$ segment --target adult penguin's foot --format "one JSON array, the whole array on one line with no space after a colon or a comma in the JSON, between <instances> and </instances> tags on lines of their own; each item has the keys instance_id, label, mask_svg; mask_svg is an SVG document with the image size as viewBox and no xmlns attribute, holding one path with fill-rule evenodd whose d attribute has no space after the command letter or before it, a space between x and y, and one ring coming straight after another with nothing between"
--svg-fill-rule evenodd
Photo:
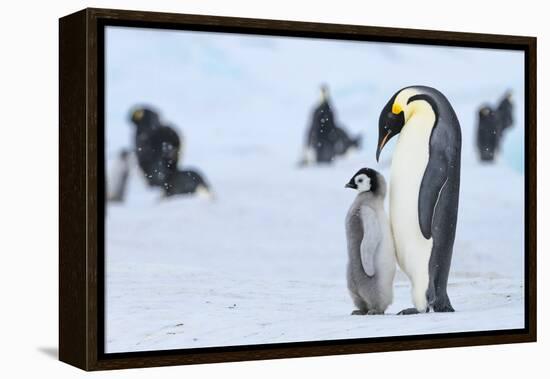
<instances>
[{"instance_id":1,"label":"adult penguin's foot","mask_svg":"<svg viewBox=\"0 0 550 379\"><path fill-rule=\"evenodd\" d=\"M436 312L454 312L454 308L453 308L447 295L442 295L444 296L438 296L435 300L433 306L433 310Z\"/></svg>"},{"instance_id":2,"label":"adult penguin's foot","mask_svg":"<svg viewBox=\"0 0 550 379\"><path fill-rule=\"evenodd\" d=\"M438 305L436 302L433 307L434 312L455 312L455 311L451 304L449 303L441 305Z\"/></svg>"},{"instance_id":3,"label":"adult penguin's foot","mask_svg":"<svg viewBox=\"0 0 550 379\"><path fill-rule=\"evenodd\" d=\"M408 315L419 314L420 312L415 308L406 308L399 312L397 315Z\"/></svg>"},{"instance_id":4,"label":"adult penguin's foot","mask_svg":"<svg viewBox=\"0 0 550 379\"><path fill-rule=\"evenodd\" d=\"M374 310L369 310L367 313L367 315L383 315L384 313L384 311Z\"/></svg>"}]
</instances>

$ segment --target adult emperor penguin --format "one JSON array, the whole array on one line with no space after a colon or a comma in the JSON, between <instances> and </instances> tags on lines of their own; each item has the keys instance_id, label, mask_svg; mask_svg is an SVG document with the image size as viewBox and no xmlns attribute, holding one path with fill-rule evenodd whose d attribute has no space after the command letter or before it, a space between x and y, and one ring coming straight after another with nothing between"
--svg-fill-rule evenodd
<instances>
[{"instance_id":1,"label":"adult emperor penguin","mask_svg":"<svg viewBox=\"0 0 550 379\"><path fill-rule=\"evenodd\" d=\"M390 216L398 263L411 281L414 308L404 309L400 314L428 312L430 308L437 312L454 312L447 293L447 284L456 230L459 196L460 178L461 132L459 121L450 103L442 93L433 88L422 86L411 86L400 90L393 96L382 110L379 120L379 141L376 155L377 159L386 143L395 135L400 134L392 159L390 186Z\"/></svg>"},{"instance_id":2,"label":"adult emperor penguin","mask_svg":"<svg viewBox=\"0 0 550 379\"><path fill-rule=\"evenodd\" d=\"M165 185L168 176L177 170L178 161L182 143L179 135L173 127L161 123L158 113L148 108L137 108L131 114L130 118L135 127L136 132L135 137L135 152L138 164L149 186L158 187Z\"/></svg>"},{"instance_id":3,"label":"adult emperor penguin","mask_svg":"<svg viewBox=\"0 0 550 379\"><path fill-rule=\"evenodd\" d=\"M489 106L485 105L480 108L478 114L477 136L476 143L480 161L493 161L498 152L500 140L503 129L503 124L499 112L497 112Z\"/></svg>"}]
</instances>

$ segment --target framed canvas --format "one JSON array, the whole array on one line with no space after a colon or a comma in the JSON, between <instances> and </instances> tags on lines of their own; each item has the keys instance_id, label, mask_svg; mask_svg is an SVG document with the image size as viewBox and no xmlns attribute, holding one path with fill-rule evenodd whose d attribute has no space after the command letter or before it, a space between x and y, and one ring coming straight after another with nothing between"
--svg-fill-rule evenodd
<instances>
[{"instance_id":1,"label":"framed canvas","mask_svg":"<svg viewBox=\"0 0 550 379\"><path fill-rule=\"evenodd\" d=\"M525 342L536 341L536 38L525 37L100 9L86 9L59 19L60 145L59 360L86 370L95 370Z\"/></svg>"}]
</instances>

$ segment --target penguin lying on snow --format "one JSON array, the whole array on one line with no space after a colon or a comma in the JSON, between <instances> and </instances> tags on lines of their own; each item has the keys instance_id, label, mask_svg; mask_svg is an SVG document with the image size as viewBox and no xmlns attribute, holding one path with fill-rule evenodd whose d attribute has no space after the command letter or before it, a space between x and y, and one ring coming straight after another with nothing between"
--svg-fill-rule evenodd
<instances>
[{"instance_id":1,"label":"penguin lying on snow","mask_svg":"<svg viewBox=\"0 0 550 379\"><path fill-rule=\"evenodd\" d=\"M195 194L211 196L212 195L210 187L200 173L195 170L177 170L169 175L163 188L164 194L167 197L177 195L182 195Z\"/></svg>"},{"instance_id":2,"label":"penguin lying on snow","mask_svg":"<svg viewBox=\"0 0 550 379\"><path fill-rule=\"evenodd\" d=\"M349 209L346 218L346 231L348 250L347 282L349 291L357 310L353 311L351 315L378 314L383 314L393 299L393 282L395 274L395 250L389 222L385 212L383 203L386 193L386 184L383 176L374 170L367 168L363 168L356 173L346 185L347 188L356 189L359 193Z\"/></svg>"},{"instance_id":3,"label":"penguin lying on snow","mask_svg":"<svg viewBox=\"0 0 550 379\"><path fill-rule=\"evenodd\" d=\"M500 138L502 134L502 120L499 113L494 110L489 106L483 106L479 111L478 116L477 143L477 147L480 159L483 161L493 161L497 152L499 149Z\"/></svg>"},{"instance_id":4,"label":"penguin lying on snow","mask_svg":"<svg viewBox=\"0 0 550 379\"><path fill-rule=\"evenodd\" d=\"M329 137L329 140L333 141L334 148L334 152L335 156L341 156L346 154L353 149L359 149L361 145L361 136L359 135L354 138L350 137L343 128L336 126Z\"/></svg>"},{"instance_id":5,"label":"penguin lying on snow","mask_svg":"<svg viewBox=\"0 0 550 379\"><path fill-rule=\"evenodd\" d=\"M146 108L139 108L132 112L131 119L136 128L135 143L135 148L138 164L150 186L163 186L167 177L176 170L180 152L181 142L177 132L171 127L161 124L158 114L150 109Z\"/></svg>"},{"instance_id":6,"label":"penguin lying on snow","mask_svg":"<svg viewBox=\"0 0 550 379\"><path fill-rule=\"evenodd\" d=\"M338 156L346 154L352 148L359 148L361 137L359 136L355 138L350 137L344 129L336 124L335 117L329 100L328 89L326 86L321 86L321 102L315 109L313 113L311 124L307 132L304 156L300 163L303 165L315 163L330 163Z\"/></svg>"},{"instance_id":7,"label":"penguin lying on snow","mask_svg":"<svg viewBox=\"0 0 550 379\"><path fill-rule=\"evenodd\" d=\"M376 155L377 161L385 144L393 137L399 134L392 160L390 195L390 216L396 251L397 261L412 283L412 295L415 308L405 309L400 314L426 312L431 308L437 312L454 312L447 293L447 285L456 230L460 184L461 128L452 106L443 94L434 88L422 86L411 86L403 89L394 94L381 112L379 120L379 141Z\"/></svg>"}]
</instances>

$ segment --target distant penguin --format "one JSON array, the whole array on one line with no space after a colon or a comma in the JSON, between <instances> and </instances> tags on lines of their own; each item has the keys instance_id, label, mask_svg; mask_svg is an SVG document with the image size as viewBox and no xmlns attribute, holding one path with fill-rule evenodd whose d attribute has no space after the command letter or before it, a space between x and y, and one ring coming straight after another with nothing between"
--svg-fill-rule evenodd
<instances>
[{"instance_id":1,"label":"distant penguin","mask_svg":"<svg viewBox=\"0 0 550 379\"><path fill-rule=\"evenodd\" d=\"M385 144L394 136L399 135L392 160L390 190L390 217L396 250L397 261L412 283L412 295L414 308L404 309L400 314L426 312L432 309L437 312L454 312L447 293L447 285L451 262L457 222L460 183L461 129L458 119L450 103L442 93L433 88L422 86L410 86L395 93L382 110L379 120L379 141L376 155L377 160Z\"/></svg>"},{"instance_id":2,"label":"distant penguin","mask_svg":"<svg viewBox=\"0 0 550 379\"><path fill-rule=\"evenodd\" d=\"M160 146L159 165L161 166L158 168L159 172L158 175L159 185L165 183L161 180L176 170L180 157L182 145L179 135L172 126L165 125L161 125L151 137L151 141L154 146Z\"/></svg>"},{"instance_id":3,"label":"distant penguin","mask_svg":"<svg viewBox=\"0 0 550 379\"><path fill-rule=\"evenodd\" d=\"M195 170L175 170L167 179L166 183L162 188L166 197L177 195L187 195L194 194L210 196L212 195L211 188L201 174Z\"/></svg>"},{"instance_id":4,"label":"distant penguin","mask_svg":"<svg viewBox=\"0 0 550 379\"><path fill-rule=\"evenodd\" d=\"M139 135L150 131L157 128L161 125L160 120L158 113L148 108L136 108L131 114L131 120L134 124L136 128L136 134Z\"/></svg>"},{"instance_id":5,"label":"distant penguin","mask_svg":"<svg viewBox=\"0 0 550 379\"><path fill-rule=\"evenodd\" d=\"M353 148L359 148L361 137L351 138L343 127L337 125L333 108L330 103L328 87L324 84L321 88L321 97L320 102L313 112L310 126L307 131L305 149L301 164L304 165L315 163L330 163L338 156L344 155Z\"/></svg>"},{"instance_id":6,"label":"distant penguin","mask_svg":"<svg viewBox=\"0 0 550 379\"><path fill-rule=\"evenodd\" d=\"M335 125L334 115L329 100L328 87L323 85L321 88L321 99L319 104L314 110L311 122L306 139L306 151L304 159L305 163L331 163L335 156L334 145L330 137L334 133Z\"/></svg>"},{"instance_id":7,"label":"distant penguin","mask_svg":"<svg viewBox=\"0 0 550 379\"><path fill-rule=\"evenodd\" d=\"M147 183L151 186L163 186L168 176L177 169L181 142L178 133L171 127L162 124L157 113L147 108L139 108L132 112L131 119L136 128L135 143L135 150L138 164L143 173Z\"/></svg>"},{"instance_id":8,"label":"distant penguin","mask_svg":"<svg viewBox=\"0 0 550 379\"><path fill-rule=\"evenodd\" d=\"M345 187L355 189L359 192L346 215L346 230L348 254L347 279L349 293L357 309L351 315L364 315L383 314L393 300L393 283L396 267L396 260L393 239L389 222L384 209L384 200L386 193L386 184L383 176L374 170L367 168L363 168L356 173Z\"/></svg>"},{"instance_id":9,"label":"distant penguin","mask_svg":"<svg viewBox=\"0 0 550 379\"><path fill-rule=\"evenodd\" d=\"M513 114L514 108L512 96L511 91L507 91L504 95L499 104L497 110L500 115L502 121L503 131L514 125L514 120Z\"/></svg>"},{"instance_id":10,"label":"distant penguin","mask_svg":"<svg viewBox=\"0 0 550 379\"><path fill-rule=\"evenodd\" d=\"M128 151L123 149L110 169L109 178L107 185L108 192L107 195L107 200L110 202L124 202L127 187L130 168L129 159L130 155Z\"/></svg>"},{"instance_id":11,"label":"distant penguin","mask_svg":"<svg viewBox=\"0 0 550 379\"><path fill-rule=\"evenodd\" d=\"M500 138L502 133L502 121L499 113L494 110L489 106L484 106L479 109L478 116L477 138L476 143L480 161L493 161L499 149Z\"/></svg>"}]
</instances>

